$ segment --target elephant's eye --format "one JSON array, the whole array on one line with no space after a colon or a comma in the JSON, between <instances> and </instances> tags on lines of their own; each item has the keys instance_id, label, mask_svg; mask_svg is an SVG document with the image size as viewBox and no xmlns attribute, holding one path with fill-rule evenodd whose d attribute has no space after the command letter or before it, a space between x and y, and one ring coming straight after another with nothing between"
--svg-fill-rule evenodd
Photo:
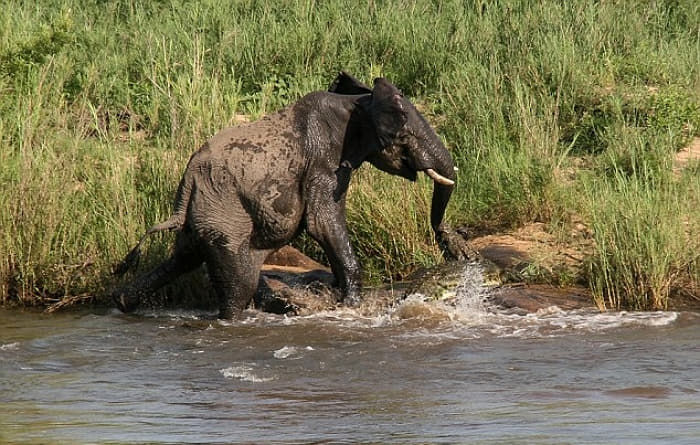
<instances>
[{"instance_id":1,"label":"elephant's eye","mask_svg":"<svg viewBox=\"0 0 700 445\"><path fill-rule=\"evenodd\" d=\"M415 138L414 137L413 135L407 132L403 133L402 133L395 138L395 144L403 147L409 145L411 140Z\"/></svg>"}]
</instances>

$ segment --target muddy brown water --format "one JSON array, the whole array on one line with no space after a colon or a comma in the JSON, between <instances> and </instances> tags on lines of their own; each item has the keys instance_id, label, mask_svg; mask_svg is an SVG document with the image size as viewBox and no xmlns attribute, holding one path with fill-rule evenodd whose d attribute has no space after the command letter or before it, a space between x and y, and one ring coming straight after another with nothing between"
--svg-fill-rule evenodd
<instances>
[{"instance_id":1,"label":"muddy brown water","mask_svg":"<svg viewBox=\"0 0 700 445\"><path fill-rule=\"evenodd\" d=\"M224 322L213 319L210 314L166 310L125 315L109 309L47 315L34 312L0 310L0 443L495 443L649 443L700 444L700 314L668 312L599 314L592 311L564 311L552 308L528 315L519 315L481 303L482 292L463 290L448 302L426 302L416 295L400 306L366 317L348 309L295 318L249 312L243 321Z\"/></svg>"}]
</instances>

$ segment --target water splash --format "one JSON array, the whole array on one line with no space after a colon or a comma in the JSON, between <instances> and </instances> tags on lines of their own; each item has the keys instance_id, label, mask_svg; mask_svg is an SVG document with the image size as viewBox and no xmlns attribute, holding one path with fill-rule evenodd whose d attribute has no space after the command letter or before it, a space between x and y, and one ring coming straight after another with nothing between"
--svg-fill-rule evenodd
<instances>
[{"instance_id":1,"label":"water splash","mask_svg":"<svg viewBox=\"0 0 700 445\"><path fill-rule=\"evenodd\" d=\"M263 377L255 373L254 365L243 364L241 365L237 365L226 368L219 371L225 378L232 379L236 379L247 382L256 383L262 383L274 380L274 377Z\"/></svg>"},{"instance_id":2,"label":"water splash","mask_svg":"<svg viewBox=\"0 0 700 445\"><path fill-rule=\"evenodd\" d=\"M340 307L303 316L291 316L271 314L255 311L247 311L243 320L218 320L212 325L225 328L246 325L272 326L311 323L327 323L344 329L365 329L398 328L402 330L401 335L452 335L462 338L480 338L485 336L508 337L550 337L578 331L591 332L634 326L656 327L669 325L677 320L679 314L675 312L615 312L601 313L594 309L564 310L555 306L525 314L501 308L490 301L495 289L486 284L483 267L475 263L465 265L459 276L459 282L453 291L446 291L437 299L418 293L412 294L389 307L378 306L369 311ZM210 319L215 317L211 314L197 314L190 311L167 311L163 313L146 313L145 316L161 316L182 321L200 318ZM246 368L228 368L225 376L247 380ZM282 349L274 351L274 357L280 359L293 357L301 351Z\"/></svg>"},{"instance_id":3,"label":"water splash","mask_svg":"<svg viewBox=\"0 0 700 445\"><path fill-rule=\"evenodd\" d=\"M315 349L310 346L306 346L305 348L301 348L293 346L285 346L273 352L273 357L280 360L287 359L298 359L302 358L302 351L312 351Z\"/></svg>"},{"instance_id":4,"label":"water splash","mask_svg":"<svg viewBox=\"0 0 700 445\"><path fill-rule=\"evenodd\" d=\"M483 267L475 263L470 263L465 265L461 273L459 282L453 292L447 292L439 299L431 298L419 293L409 295L392 310L390 318L403 320L412 319L418 319L438 321L445 321L468 325L481 323L489 314L490 306L487 301L491 289L485 284Z\"/></svg>"},{"instance_id":5,"label":"water splash","mask_svg":"<svg viewBox=\"0 0 700 445\"><path fill-rule=\"evenodd\" d=\"M485 282L483 265L475 264L466 264L460 282L456 289L456 305L461 312L479 314L485 314L487 311L487 299L491 292L491 287L487 286Z\"/></svg>"},{"instance_id":6,"label":"water splash","mask_svg":"<svg viewBox=\"0 0 700 445\"><path fill-rule=\"evenodd\" d=\"M18 349L20 344L18 343L20 342L14 342L12 343L4 344L0 345L0 351L13 351Z\"/></svg>"},{"instance_id":7,"label":"water splash","mask_svg":"<svg viewBox=\"0 0 700 445\"><path fill-rule=\"evenodd\" d=\"M501 308L489 301L494 289L485 284L483 267L477 264L466 264L459 283L454 293L437 300L428 298L420 294L410 295L391 311L388 324L404 323L411 327L434 328L437 324L442 328L439 333L444 334L446 329L453 335L469 338L479 338L485 336L510 337L550 337L578 331L592 332L609 330L622 327L644 326L653 327L666 326L676 321L679 314L675 312L614 312L602 313L594 309L563 310L555 305L532 313L524 314ZM421 330L420 335L426 334Z\"/></svg>"}]
</instances>

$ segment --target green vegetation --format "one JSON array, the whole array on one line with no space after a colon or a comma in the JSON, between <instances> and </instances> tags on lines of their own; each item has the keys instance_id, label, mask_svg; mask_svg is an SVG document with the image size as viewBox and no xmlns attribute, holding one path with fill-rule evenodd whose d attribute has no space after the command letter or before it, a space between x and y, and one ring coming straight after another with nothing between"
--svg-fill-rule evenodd
<instances>
[{"instance_id":1,"label":"green vegetation","mask_svg":"<svg viewBox=\"0 0 700 445\"><path fill-rule=\"evenodd\" d=\"M612 308L665 308L676 289L697 289L700 281L700 178L697 162L672 174L672 156L700 133L700 5L696 0L639 1L400 1L364 2L299 0L290 2L158 0L34 1L0 0L0 36L0 300L4 303L45 304L65 296L98 295L111 282L110 270L149 225L168 216L177 183L189 154L210 135L244 115L256 118L313 90L325 88L338 70L345 70L368 82L376 75L387 76L418 103L445 139L460 167L459 183L447 216L450 225L492 230L514 227L532 221L545 221L564 239L573 214L589 224L594 242L586 278L600 304ZM415 186L364 167L354 182L348 211L355 244L370 279L403 275L418 266L440 261L429 227L430 183L421 181ZM165 254L171 239L165 236L149 243L149 258L154 262ZM314 250L304 238L298 244Z\"/></svg>"}]
</instances>

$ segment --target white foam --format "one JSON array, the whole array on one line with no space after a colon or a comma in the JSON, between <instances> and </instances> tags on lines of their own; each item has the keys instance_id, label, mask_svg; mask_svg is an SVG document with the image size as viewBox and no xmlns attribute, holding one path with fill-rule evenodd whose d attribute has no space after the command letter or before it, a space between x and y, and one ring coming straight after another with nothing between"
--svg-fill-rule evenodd
<instances>
[{"instance_id":1,"label":"white foam","mask_svg":"<svg viewBox=\"0 0 700 445\"><path fill-rule=\"evenodd\" d=\"M161 308L151 309L138 309L134 314L147 318L164 318L176 320L197 320L205 318L215 318L218 312L188 309L181 309Z\"/></svg>"},{"instance_id":2,"label":"white foam","mask_svg":"<svg viewBox=\"0 0 700 445\"><path fill-rule=\"evenodd\" d=\"M286 359L290 358L293 359L297 359L301 358L302 350L311 351L315 349L310 346L304 348L300 348L292 346L285 346L273 352L274 358L282 360L282 359Z\"/></svg>"},{"instance_id":3,"label":"white foam","mask_svg":"<svg viewBox=\"0 0 700 445\"><path fill-rule=\"evenodd\" d=\"M384 314L379 314L369 326L375 327L394 326L421 319L430 320L427 328L406 332L405 335L439 335L460 338L478 338L488 335L503 337L550 337L579 331L584 332L594 332L634 326L657 327L666 326L676 321L680 315L676 312L610 312L602 313L594 309L564 310L556 306L541 309L536 312L523 315L499 308L487 301L491 289L484 284L483 269L477 265L467 265L454 295L438 300L431 299L419 294L411 295ZM440 330L434 327L436 322L440 324Z\"/></svg>"},{"instance_id":4,"label":"white foam","mask_svg":"<svg viewBox=\"0 0 700 445\"><path fill-rule=\"evenodd\" d=\"M479 265L467 265L454 297L438 301L427 299L420 295L409 296L402 304L423 304L444 311L454 330L468 337L480 337L485 333L498 336L511 337L532 337L560 335L567 332L584 331L590 332L601 331L623 327L645 326L652 327L666 326L677 320L679 314L675 312L610 312L602 313L593 309L573 310L563 310L555 305L535 312L522 315L503 310L487 302L487 298L491 289L484 285L483 270Z\"/></svg>"},{"instance_id":5,"label":"white foam","mask_svg":"<svg viewBox=\"0 0 700 445\"><path fill-rule=\"evenodd\" d=\"M566 311L556 307L551 307L537 312L524 315L511 314L495 310L479 317L481 323L474 325L464 325L462 329L482 330L499 337L551 337L568 333L579 332L597 332L626 327L643 326L656 327L669 325L679 317L677 312L619 312L601 313L591 309Z\"/></svg>"},{"instance_id":6,"label":"white foam","mask_svg":"<svg viewBox=\"0 0 700 445\"><path fill-rule=\"evenodd\" d=\"M249 365L238 365L226 368L219 371L225 378L233 379L237 379L241 381L256 383L261 383L268 382L275 379L272 377L262 377L254 373L254 368Z\"/></svg>"},{"instance_id":7,"label":"white foam","mask_svg":"<svg viewBox=\"0 0 700 445\"><path fill-rule=\"evenodd\" d=\"M412 294L394 306L369 315L356 309L341 307L304 316L293 316L269 314L257 311L246 311L243 320L219 320L213 325L225 326L258 325L290 325L308 323L327 323L349 329L375 329L400 327L405 331L398 335L419 336L437 335L458 338L480 338L486 336L509 337L549 337L578 331L593 332L625 327L645 326L650 327L666 326L677 320L679 314L675 312L613 312L601 313L593 309L579 310L563 310L555 306L542 309L534 313L523 314L499 308L487 301L493 288L485 284L483 269L479 264L466 264L460 282L454 292L446 293L438 300L419 294ZM273 352L273 356L278 359L289 359L300 358L302 351L296 347L286 346ZM203 314L190 311L168 311L157 315L180 319L198 318ZM249 371L232 367L242 374ZM235 377L230 371L229 376L244 380L248 377Z\"/></svg>"},{"instance_id":8,"label":"white foam","mask_svg":"<svg viewBox=\"0 0 700 445\"><path fill-rule=\"evenodd\" d=\"M14 342L12 343L11 343L0 345L0 351L10 351L17 350L19 347L20 343L18 342Z\"/></svg>"},{"instance_id":9,"label":"white foam","mask_svg":"<svg viewBox=\"0 0 700 445\"><path fill-rule=\"evenodd\" d=\"M285 346L273 352L273 356L278 359L284 359L288 358L297 353L297 348L292 346Z\"/></svg>"}]
</instances>

